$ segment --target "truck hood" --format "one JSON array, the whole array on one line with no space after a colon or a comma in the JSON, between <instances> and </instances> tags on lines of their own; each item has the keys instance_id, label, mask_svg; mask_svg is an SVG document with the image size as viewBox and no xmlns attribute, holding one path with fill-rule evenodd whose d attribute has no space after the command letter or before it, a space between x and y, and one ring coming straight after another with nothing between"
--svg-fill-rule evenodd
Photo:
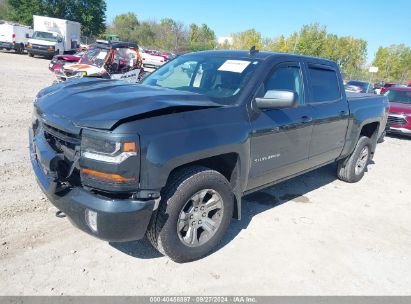
<instances>
[{"instance_id":1,"label":"truck hood","mask_svg":"<svg viewBox=\"0 0 411 304\"><path fill-rule=\"evenodd\" d=\"M81 58L81 57L73 55L63 54L65 55L57 55L54 57L58 60L73 61L78 62Z\"/></svg>"},{"instance_id":2,"label":"truck hood","mask_svg":"<svg viewBox=\"0 0 411 304\"><path fill-rule=\"evenodd\" d=\"M213 102L203 95L157 87L126 83L122 81L87 78L82 78L69 81L43 89L36 96L35 107L40 115L68 120L73 124L79 127L84 127L111 130L120 122L126 120L133 120L168 114L175 112L189 111L222 106Z\"/></svg>"},{"instance_id":3,"label":"truck hood","mask_svg":"<svg viewBox=\"0 0 411 304\"><path fill-rule=\"evenodd\" d=\"M390 112L393 113L400 113L411 114L411 104L394 102L390 102Z\"/></svg>"},{"instance_id":4,"label":"truck hood","mask_svg":"<svg viewBox=\"0 0 411 304\"><path fill-rule=\"evenodd\" d=\"M36 39L32 39L32 38L27 41L31 44L36 44L46 46L55 46L56 44L56 42L44 40Z\"/></svg>"}]
</instances>

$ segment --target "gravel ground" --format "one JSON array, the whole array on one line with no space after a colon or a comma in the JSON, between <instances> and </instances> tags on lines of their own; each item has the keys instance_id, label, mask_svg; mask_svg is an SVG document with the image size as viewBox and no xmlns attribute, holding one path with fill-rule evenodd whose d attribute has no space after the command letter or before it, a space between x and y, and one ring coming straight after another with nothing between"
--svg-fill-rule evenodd
<instances>
[{"instance_id":1,"label":"gravel ground","mask_svg":"<svg viewBox=\"0 0 411 304\"><path fill-rule=\"evenodd\" d=\"M274 295L411 295L411 190L409 176L411 169L411 140L390 136L378 147L377 154L363 180L356 184L347 184L335 179L335 166L328 166L249 196L244 202L242 221L234 221L223 243L217 251L200 261L179 265L156 253L145 240L121 244L110 244L96 239L72 227L68 220L54 217L56 210L41 193L35 181L29 162L27 129L30 123L32 102L37 91L51 83L54 79L47 69L48 60L0 52L0 295L151 295L155 294Z\"/></svg>"}]
</instances>

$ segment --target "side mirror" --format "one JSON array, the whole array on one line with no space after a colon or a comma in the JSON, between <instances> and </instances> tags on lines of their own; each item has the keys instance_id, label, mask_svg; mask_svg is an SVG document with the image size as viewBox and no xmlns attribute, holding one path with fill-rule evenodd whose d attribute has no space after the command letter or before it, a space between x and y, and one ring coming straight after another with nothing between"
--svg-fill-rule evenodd
<instances>
[{"instance_id":1,"label":"side mirror","mask_svg":"<svg viewBox=\"0 0 411 304\"><path fill-rule=\"evenodd\" d=\"M25 36L26 38L30 38L30 36L27 32Z\"/></svg>"},{"instance_id":2,"label":"side mirror","mask_svg":"<svg viewBox=\"0 0 411 304\"><path fill-rule=\"evenodd\" d=\"M276 109L291 108L297 105L298 94L296 92L281 90L268 90L263 98L257 98L255 99L257 107L261 109Z\"/></svg>"}]
</instances>

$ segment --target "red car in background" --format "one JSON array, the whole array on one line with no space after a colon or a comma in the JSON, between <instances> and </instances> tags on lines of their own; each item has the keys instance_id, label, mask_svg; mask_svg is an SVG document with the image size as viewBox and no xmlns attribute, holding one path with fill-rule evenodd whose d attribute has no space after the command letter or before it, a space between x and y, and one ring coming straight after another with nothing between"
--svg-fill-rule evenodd
<instances>
[{"instance_id":1,"label":"red car in background","mask_svg":"<svg viewBox=\"0 0 411 304\"><path fill-rule=\"evenodd\" d=\"M58 72L65 64L73 64L79 62L84 52L79 52L71 56L67 54L63 55L55 55L51 61L49 65L49 70L54 73Z\"/></svg>"},{"instance_id":2,"label":"red car in background","mask_svg":"<svg viewBox=\"0 0 411 304\"><path fill-rule=\"evenodd\" d=\"M382 95L386 93L388 89L396 85L395 83L386 83L381 87L380 94Z\"/></svg>"},{"instance_id":3,"label":"red car in background","mask_svg":"<svg viewBox=\"0 0 411 304\"><path fill-rule=\"evenodd\" d=\"M387 126L387 133L394 133L411 136L411 87L391 87L385 94L388 98L390 102L390 107Z\"/></svg>"}]
</instances>

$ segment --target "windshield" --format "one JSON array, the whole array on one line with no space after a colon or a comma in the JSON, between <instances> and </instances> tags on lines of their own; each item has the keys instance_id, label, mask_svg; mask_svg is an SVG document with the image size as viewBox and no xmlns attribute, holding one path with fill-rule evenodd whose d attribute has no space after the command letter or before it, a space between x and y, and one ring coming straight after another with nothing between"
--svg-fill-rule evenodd
<instances>
[{"instance_id":1,"label":"windshield","mask_svg":"<svg viewBox=\"0 0 411 304\"><path fill-rule=\"evenodd\" d=\"M411 104L411 91L390 90L389 90L384 95L388 97L389 101L392 102L402 103Z\"/></svg>"},{"instance_id":2,"label":"windshield","mask_svg":"<svg viewBox=\"0 0 411 304\"><path fill-rule=\"evenodd\" d=\"M205 95L215 102L223 104L232 104L236 103L239 95L259 63L259 61L254 59L232 59L225 57L206 56L199 54L191 54L179 57L162 67L147 77L142 83L148 85L196 93Z\"/></svg>"},{"instance_id":3,"label":"windshield","mask_svg":"<svg viewBox=\"0 0 411 304\"><path fill-rule=\"evenodd\" d=\"M348 81L347 84L347 86L355 86L363 88L367 88L369 84L364 82L354 81Z\"/></svg>"},{"instance_id":4,"label":"windshield","mask_svg":"<svg viewBox=\"0 0 411 304\"><path fill-rule=\"evenodd\" d=\"M53 34L54 33L45 32L35 31L32 37L33 39L44 40L53 42L57 42L57 35Z\"/></svg>"},{"instance_id":5,"label":"windshield","mask_svg":"<svg viewBox=\"0 0 411 304\"><path fill-rule=\"evenodd\" d=\"M84 53L84 54L80 60L79 63L97 66L99 68L103 66L109 53L109 50L105 49L93 48L95 49L91 49Z\"/></svg>"}]
</instances>

